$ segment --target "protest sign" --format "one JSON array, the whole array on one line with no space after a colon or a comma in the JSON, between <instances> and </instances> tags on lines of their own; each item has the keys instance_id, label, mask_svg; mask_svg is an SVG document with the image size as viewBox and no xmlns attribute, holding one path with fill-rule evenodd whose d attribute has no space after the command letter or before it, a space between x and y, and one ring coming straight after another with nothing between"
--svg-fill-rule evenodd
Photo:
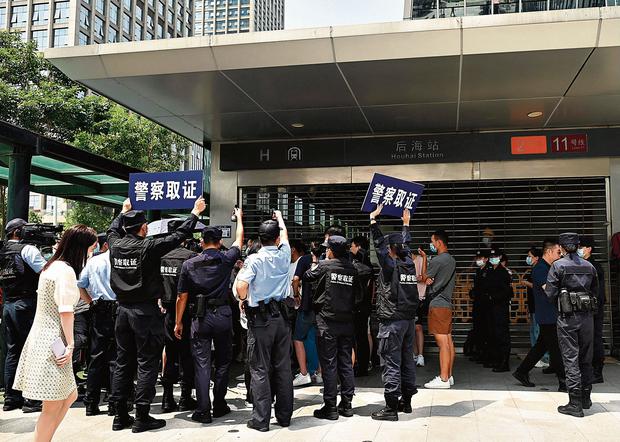
<instances>
[{"instance_id":1,"label":"protest sign","mask_svg":"<svg viewBox=\"0 0 620 442\"><path fill-rule=\"evenodd\" d=\"M129 195L133 209L140 210L188 209L193 207L195 200L203 194L203 170L192 171L167 172L155 173L138 173L130 174L129 181Z\"/></svg>"},{"instance_id":2,"label":"protest sign","mask_svg":"<svg viewBox=\"0 0 620 442\"><path fill-rule=\"evenodd\" d=\"M378 205L383 204L382 214L401 217L404 209L409 209L412 214L415 210L424 190L424 185L376 173L375 173L367 191L361 210L364 212L372 212Z\"/></svg>"}]
</instances>

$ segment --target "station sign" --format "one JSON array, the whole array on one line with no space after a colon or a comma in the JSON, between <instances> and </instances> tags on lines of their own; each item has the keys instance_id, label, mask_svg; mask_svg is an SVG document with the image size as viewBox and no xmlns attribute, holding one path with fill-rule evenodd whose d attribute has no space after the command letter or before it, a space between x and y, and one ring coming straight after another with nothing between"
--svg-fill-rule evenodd
<instances>
[{"instance_id":1,"label":"station sign","mask_svg":"<svg viewBox=\"0 0 620 442\"><path fill-rule=\"evenodd\" d=\"M134 210L152 210L185 209L193 208L195 201L203 194L203 170L191 171L168 172L154 173L132 173L129 177L129 197Z\"/></svg>"}]
</instances>

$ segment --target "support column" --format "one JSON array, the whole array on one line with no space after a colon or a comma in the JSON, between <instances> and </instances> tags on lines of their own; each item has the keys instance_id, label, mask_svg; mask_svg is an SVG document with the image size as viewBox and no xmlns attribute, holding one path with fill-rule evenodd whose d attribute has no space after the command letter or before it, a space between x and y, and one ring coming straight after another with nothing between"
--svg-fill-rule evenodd
<instances>
[{"instance_id":1,"label":"support column","mask_svg":"<svg viewBox=\"0 0 620 442\"><path fill-rule=\"evenodd\" d=\"M9 157L8 194L8 201L7 222L17 217L28 221L29 207L29 201L32 154L25 148L15 147L13 152Z\"/></svg>"}]
</instances>

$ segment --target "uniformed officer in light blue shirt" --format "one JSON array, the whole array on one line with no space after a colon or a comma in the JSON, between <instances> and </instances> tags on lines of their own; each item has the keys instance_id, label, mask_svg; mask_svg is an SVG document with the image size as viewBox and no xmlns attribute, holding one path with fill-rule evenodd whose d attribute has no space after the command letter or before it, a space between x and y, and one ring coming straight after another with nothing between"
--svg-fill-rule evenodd
<instances>
[{"instance_id":1,"label":"uniformed officer in light blue shirt","mask_svg":"<svg viewBox=\"0 0 620 442\"><path fill-rule=\"evenodd\" d=\"M291 337L289 322L286 317L286 308L282 302L290 293L289 267L291 259L291 250L288 240L288 233L280 211L274 211L274 219L263 222L259 228L259 237L263 246L259 252L248 257L237 277L236 289L248 319L248 333L247 350L250 363L251 385L254 401L252 419L246 423L248 427L262 432L269 431L272 397L271 387L276 391L275 416L279 426L288 427L292 416L293 400L293 391L290 359Z\"/></svg>"}]
</instances>

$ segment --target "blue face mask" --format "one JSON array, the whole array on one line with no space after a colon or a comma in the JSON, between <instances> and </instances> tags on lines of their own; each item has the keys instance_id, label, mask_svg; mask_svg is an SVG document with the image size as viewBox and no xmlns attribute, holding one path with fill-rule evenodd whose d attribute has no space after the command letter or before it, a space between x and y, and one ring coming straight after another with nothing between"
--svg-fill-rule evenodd
<instances>
[{"instance_id":1,"label":"blue face mask","mask_svg":"<svg viewBox=\"0 0 620 442\"><path fill-rule=\"evenodd\" d=\"M99 254L100 250L100 247L98 242L94 250L93 251L93 255L95 255Z\"/></svg>"},{"instance_id":2,"label":"blue face mask","mask_svg":"<svg viewBox=\"0 0 620 442\"><path fill-rule=\"evenodd\" d=\"M500 262L500 258L498 257L493 257L489 259L489 260L492 265L498 265Z\"/></svg>"},{"instance_id":3,"label":"blue face mask","mask_svg":"<svg viewBox=\"0 0 620 442\"><path fill-rule=\"evenodd\" d=\"M437 250L434 244L432 243L430 243L429 248L430 246L430 251L433 253L437 253Z\"/></svg>"},{"instance_id":4,"label":"blue face mask","mask_svg":"<svg viewBox=\"0 0 620 442\"><path fill-rule=\"evenodd\" d=\"M579 248L578 250L577 248L577 253L579 257L584 258L585 254L585 252L583 248Z\"/></svg>"},{"instance_id":5,"label":"blue face mask","mask_svg":"<svg viewBox=\"0 0 620 442\"><path fill-rule=\"evenodd\" d=\"M533 264L533 261L532 257L528 255L526 259L526 264L530 266Z\"/></svg>"}]
</instances>

